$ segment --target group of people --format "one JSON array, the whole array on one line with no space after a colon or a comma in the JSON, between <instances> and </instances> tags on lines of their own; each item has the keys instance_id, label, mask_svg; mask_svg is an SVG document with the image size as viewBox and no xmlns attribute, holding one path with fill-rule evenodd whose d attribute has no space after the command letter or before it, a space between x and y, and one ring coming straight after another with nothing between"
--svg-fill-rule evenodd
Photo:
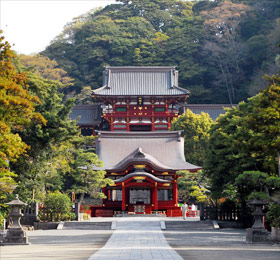
<instances>
[{"instance_id":1,"label":"group of people","mask_svg":"<svg viewBox=\"0 0 280 260\"><path fill-rule=\"evenodd\" d=\"M189 210L189 207L185 201L181 207L183 218L185 220L186 220L187 214ZM192 211L196 211L196 206L193 204L192 203L191 209Z\"/></svg>"}]
</instances>

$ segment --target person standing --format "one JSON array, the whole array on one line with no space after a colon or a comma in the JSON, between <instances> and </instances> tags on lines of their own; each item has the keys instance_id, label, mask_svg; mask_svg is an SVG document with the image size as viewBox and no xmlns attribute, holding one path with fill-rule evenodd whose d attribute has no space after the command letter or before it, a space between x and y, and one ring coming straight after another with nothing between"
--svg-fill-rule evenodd
<instances>
[{"instance_id":1,"label":"person standing","mask_svg":"<svg viewBox=\"0 0 280 260\"><path fill-rule=\"evenodd\" d=\"M188 205L186 203L185 201L181 207L183 218L185 221L186 219L186 215L188 211Z\"/></svg>"}]
</instances>

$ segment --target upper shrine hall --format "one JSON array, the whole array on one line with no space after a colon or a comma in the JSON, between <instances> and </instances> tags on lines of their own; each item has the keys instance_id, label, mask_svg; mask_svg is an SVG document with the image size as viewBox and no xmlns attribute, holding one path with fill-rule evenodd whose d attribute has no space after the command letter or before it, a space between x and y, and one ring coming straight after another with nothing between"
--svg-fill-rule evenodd
<instances>
[{"instance_id":1,"label":"upper shrine hall","mask_svg":"<svg viewBox=\"0 0 280 260\"><path fill-rule=\"evenodd\" d=\"M103 87L93 91L93 95L96 102L102 102L103 117L107 122L110 127L110 131L148 131L169 130L172 119L178 116L185 104L189 95L189 91L183 89L178 86L178 71L173 67L106 67L104 74L104 82Z\"/></svg>"}]
</instances>

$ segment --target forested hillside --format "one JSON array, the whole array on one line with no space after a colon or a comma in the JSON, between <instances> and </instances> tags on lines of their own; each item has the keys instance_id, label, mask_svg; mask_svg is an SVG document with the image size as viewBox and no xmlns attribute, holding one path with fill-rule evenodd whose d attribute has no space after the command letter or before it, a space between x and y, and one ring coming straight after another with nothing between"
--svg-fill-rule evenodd
<instances>
[{"instance_id":1,"label":"forested hillside","mask_svg":"<svg viewBox=\"0 0 280 260\"><path fill-rule=\"evenodd\" d=\"M74 19L71 23L66 25L63 32L55 38L42 54L56 60L59 66L67 72L74 80L74 84L70 84L64 88L64 92L69 95L76 95L89 86L93 89L102 86L102 74L104 66L177 65L180 73L180 86L191 91L190 103L236 103L257 93L265 84L261 77L266 73L271 74L279 71L280 61L279 51L280 35L280 5L279 0L239 0L225 1L221 0L211 1L151 0L120 0L115 4L110 5L104 8L90 11L86 14Z\"/></svg>"}]
</instances>

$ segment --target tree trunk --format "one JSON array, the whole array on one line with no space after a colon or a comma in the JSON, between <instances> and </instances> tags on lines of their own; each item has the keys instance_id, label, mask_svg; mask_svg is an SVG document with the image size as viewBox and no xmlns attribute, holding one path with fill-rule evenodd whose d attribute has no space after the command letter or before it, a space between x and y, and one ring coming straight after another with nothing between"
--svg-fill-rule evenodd
<instances>
[{"instance_id":1,"label":"tree trunk","mask_svg":"<svg viewBox=\"0 0 280 260\"><path fill-rule=\"evenodd\" d=\"M32 191L32 203L34 203L35 197L35 188L33 188Z\"/></svg>"},{"instance_id":2,"label":"tree trunk","mask_svg":"<svg viewBox=\"0 0 280 260\"><path fill-rule=\"evenodd\" d=\"M82 193L81 192L79 199L79 204L81 204L84 199L84 195L86 194Z\"/></svg>"}]
</instances>

